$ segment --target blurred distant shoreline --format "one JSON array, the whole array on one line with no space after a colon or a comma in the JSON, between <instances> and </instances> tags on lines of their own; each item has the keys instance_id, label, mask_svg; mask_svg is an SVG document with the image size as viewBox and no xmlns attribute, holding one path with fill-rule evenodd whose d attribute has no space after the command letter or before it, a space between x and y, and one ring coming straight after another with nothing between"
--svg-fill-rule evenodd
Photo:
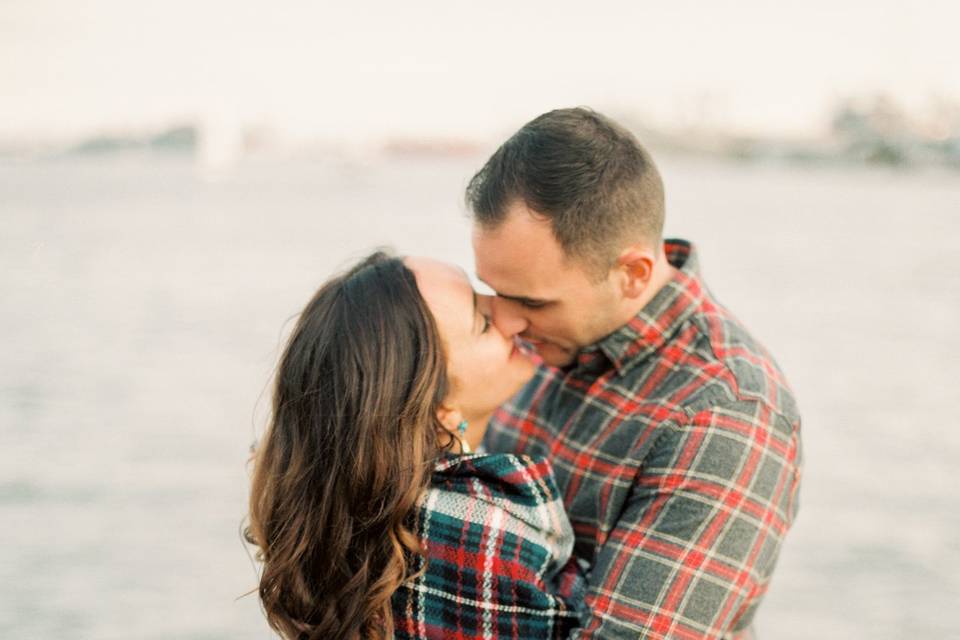
<instances>
[{"instance_id":1,"label":"blurred distant shoreline","mask_svg":"<svg viewBox=\"0 0 960 640\"><path fill-rule=\"evenodd\" d=\"M726 131L717 126L651 127L636 113L612 110L610 114L637 134L638 138L657 153L714 158L736 161L825 166L937 167L960 170L960 103L943 102L922 118L906 112L893 100L882 95L863 99L846 99L832 109L826 132L805 137L747 136ZM211 120L178 122L151 130L139 131L105 129L76 139L0 139L0 161L27 162L69 158L101 158L126 155L192 157L201 169L224 169L252 157L373 159L378 157L423 158L454 158L480 156L490 151L494 143L480 138L443 136L392 136L353 144L292 137L264 124L232 124Z\"/></svg>"}]
</instances>

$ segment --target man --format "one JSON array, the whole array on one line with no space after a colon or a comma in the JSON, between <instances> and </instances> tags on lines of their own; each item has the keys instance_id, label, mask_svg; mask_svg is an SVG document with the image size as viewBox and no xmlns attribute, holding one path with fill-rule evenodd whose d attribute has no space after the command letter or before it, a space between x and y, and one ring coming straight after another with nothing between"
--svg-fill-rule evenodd
<instances>
[{"instance_id":1,"label":"man","mask_svg":"<svg viewBox=\"0 0 960 640\"><path fill-rule=\"evenodd\" d=\"M575 554L591 566L580 638L747 638L756 608L767 588L784 536L796 514L800 467L799 415L791 390L770 356L712 296L699 276L696 249L687 241L661 239L664 216L663 186L654 162L633 136L614 122L588 109L563 109L536 117L502 145L468 184L467 199L473 214L477 275L498 294L491 302L493 321L502 332L525 339L545 363L531 383L495 415L484 442L487 449L545 455L551 459L576 535Z\"/></svg>"}]
</instances>

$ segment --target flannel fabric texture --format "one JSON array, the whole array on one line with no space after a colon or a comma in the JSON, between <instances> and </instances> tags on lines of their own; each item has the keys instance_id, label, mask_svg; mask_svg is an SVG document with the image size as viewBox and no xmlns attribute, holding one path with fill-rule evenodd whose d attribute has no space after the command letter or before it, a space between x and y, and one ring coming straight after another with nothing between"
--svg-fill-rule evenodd
<instances>
[{"instance_id":1,"label":"flannel fabric texture","mask_svg":"<svg viewBox=\"0 0 960 640\"><path fill-rule=\"evenodd\" d=\"M426 568L423 574L403 584L392 598L397 640L449 639L467 640L532 638L542 640L567 638L578 622L577 606L583 598L583 577L572 555L573 533L557 489L550 464L546 460L508 454L446 455L435 467L430 488L422 495L415 517L415 527L421 539L425 557L417 559L414 569Z\"/></svg>"},{"instance_id":2,"label":"flannel fabric texture","mask_svg":"<svg viewBox=\"0 0 960 640\"><path fill-rule=\"evenodd\" d=\"M627 324L582 352L571 366L561 370L541 366L533 381L495 415L485 439L485 450L547 457L552 463L575 534L575 555L591 565L579 638L747 638L755 611L765 593L786 533L797 513L801 455L799 410L786 380L769 354L711 294L700 278L694 245L683 240L667 240L667 258L677 270L672 280Z\"/></svg>"}]
</instances>

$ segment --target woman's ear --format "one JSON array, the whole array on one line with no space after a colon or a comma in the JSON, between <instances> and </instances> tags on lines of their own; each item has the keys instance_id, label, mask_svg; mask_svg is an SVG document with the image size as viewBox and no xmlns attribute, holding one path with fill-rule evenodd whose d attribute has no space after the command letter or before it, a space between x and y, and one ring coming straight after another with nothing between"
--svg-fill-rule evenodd
<instances>
[{"instance_id":1,"label":"woman's ear","mask_svg":"<svg viewBox=\"0 0 960 640\"><path fill-rule=\"evenodd\" d=\"M441 424L450 432L456 434L458 431L458 425L463 421L463 416L460 410L446 405L441 405L437 410L437 417Z\"/></svg>"},{"instance_id":2,"label":"woman's ear","mask_svg":"<svg viewBox=\"0 0 960 640\"><path fill-rule=\"evenodd\" d=\"M454 443L458 443L460 453L470 453L470 447L464 439L459 427L464 420L463 415L460 410L442 404L437 411L437 417L450 439L450 446Z\"/></svg>"}]
</instances>

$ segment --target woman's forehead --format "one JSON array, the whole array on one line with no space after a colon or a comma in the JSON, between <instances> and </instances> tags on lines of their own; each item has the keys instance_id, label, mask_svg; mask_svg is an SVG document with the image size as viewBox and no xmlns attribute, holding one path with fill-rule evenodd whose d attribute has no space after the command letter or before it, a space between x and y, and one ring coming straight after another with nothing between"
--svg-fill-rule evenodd
<instances>
[{"instance_id":1,"label":"woman's forehead","mask_svg":"<svg viewBox=\"0 0 960 640\"><path fill-rule=\"evenodd\" d=\"M430 258L420 257L407 257L404 262L413 272L417 280L418 287L424 299L435 314L442 309L450 309L456 311L472 310L473 302L473 290L466 273L459 267Z\"/></svg>"}]
</instances>

